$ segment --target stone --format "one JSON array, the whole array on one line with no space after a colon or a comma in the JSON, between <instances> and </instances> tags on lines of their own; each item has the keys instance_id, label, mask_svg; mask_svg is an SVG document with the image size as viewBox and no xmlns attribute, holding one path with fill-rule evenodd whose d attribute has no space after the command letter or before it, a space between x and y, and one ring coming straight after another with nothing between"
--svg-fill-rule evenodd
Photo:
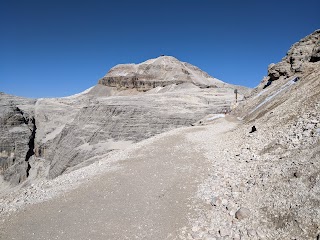
<instances>
[{"instance_id":1,"label":"stone","mask_svg":"<svg viewBox=\"0 0 320 240\"><path fill-rule=\"evenodd\" d=\"M235 214L235 218L239 219L237 220L242 220L249 217L250 215L250 210L246 208L240 208Z\"/></svg>"},{"instance_id":2,"label":"stone","mask_svg":"<svg viewBox=\"0 0 320 240\"><path fill-rule=\"evenodd\" d=\"M226 206L228 204L228 200L226 199L222 199L221 204L222 202L222 205Z\"/></svg>"},{"instance_id":3,"label":"stone","mask_svg":"<svg viewBox=\"0 0 320 240\"><path fill-rule=\"evenodd\" d=\"M221 237L224 237L232 235L231 234L231 230L226 228L221 228L219 231Z\"/></svg>"},{"instance_id":4,"label":"stone","mask_svg":"<svg viewBox=\"0 0 320 240\"><path fill-rule=\"evenodd\" d=\"M198 232L200 230L199 226L193 226L192 229L193 232Z\"/></svg>"},{"instance_id":5,"label":"stone","mask_svg":"<svg viewBox=\"0 0 320 240\"><path fill-rule=\"evenodd\" d=\"M252 126L251 131L248 133L252 133L258 130L256 128L255 126Z\"/></svg>"},{"instance_id":6,"label":"stone","mask_svg":"<svg viewBox=\"0 0 320 240\"><path fill-rule=\"evenodd\" d=\"M271 82L277 80L282 76L289 76L291 73L290 65L285 62L279 62L281 63L271 65L268 70L268 76L270 81L272 81L268 84L271 85Z\"/></svg>"},{"instance_id":7,"label":"stone","mask_svg":"<svg viewBox=\"0 0 320 240\"><path fill-rule=\"evenodd\" d=\"M236 210L232 209L229 213L230 216L235 216Z\"/></svg>"},{"instance_id":8,"label":"stone","mask_svg":"<svg viewBox=\"0 0 320 240\"><path fill-rule=\"evenodd\" d=\"M221 199L218 197L212 197L210 203L212 206L217 206L221 204Z\"/></svg>"},{"instance_id":9,"label":"stone","mask_svg":"<svg viewBox=\"0 0 320 240\"><path fill-rule=\"evenodd\" d=\"M256 235L256 231L253 229L248 229L247 232L248 236L251 237L255 237Z\"/></svg>"},{"instance_id":10,"label":"stone","mask_svg":"<svg viewBox=\"0 0 320 240\"><path fill-rule=\"evenodd\" d=\"M260 239L266 239L266 235L265 234L261 229L257 229L256 231L257 235Z\"/></svg>"}]
</instances>

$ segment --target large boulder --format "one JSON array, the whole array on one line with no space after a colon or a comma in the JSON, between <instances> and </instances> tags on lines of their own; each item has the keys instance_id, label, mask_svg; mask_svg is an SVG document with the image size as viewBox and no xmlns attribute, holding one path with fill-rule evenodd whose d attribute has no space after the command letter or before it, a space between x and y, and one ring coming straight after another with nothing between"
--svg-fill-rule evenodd
<instances>
[{"instance_id":1,"label":"large boulder","mask_svg":"<svg viewBox=\"0 0 320 240\"><path fill-rule=\"evenodd\" d=\"M319 40L316 46L315 46L313 50L311 55L310 62L316 62L320 61L320 42Z\"/></svg>"}]
</instances>

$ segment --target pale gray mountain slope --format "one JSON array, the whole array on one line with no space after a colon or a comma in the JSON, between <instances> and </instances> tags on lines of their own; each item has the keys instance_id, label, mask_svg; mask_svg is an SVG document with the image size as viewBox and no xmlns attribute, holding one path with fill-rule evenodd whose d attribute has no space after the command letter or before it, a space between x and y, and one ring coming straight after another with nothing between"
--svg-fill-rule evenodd
<instances>
[{"instance_id":1,"label":"pale gray mountain slope","mask_svg":"<svg viewBox=\"0 0 320 240\"><path fill-rule=\"evenodd\" d=\"M0 137L0 144L2 148L0 176L3 176L0 186L1 189L16 185L23 181L30 175L26 185L37 179L45 177L54 178L64 173L92 163L96 156L102 155L114 150L122 149L132 144L155 135L178 127L189 126L208 114L223 113L230 110L231 104L235 99L233 86L211 77L197 68L189 64L181 62L172 57L161 57L156 59L149 60L142 64L134 66L134 73L125 64L119 74L119 66L111 69L109 75L121 75L131 76L137 73L145 81L164 81L166 86L158 86L145 92L135 87L120 88L99 84L81 93L72 96L61 98L45 98L33 100L12 97L5 94L0 95L1 101L4 106L0 115L3 120L1 127L3 133ZM6 118L19 118L17 123L12 124L7 122ZM214 88L200 88L194 84L208 87L212 83L217 83ZM11 100L9 98L15 99L11 107L7 106ZM28 106L25 112L26 107L16 108L17 105ZM186 75L184 69L188 69L190 73ZM249 89L242 87L240 91ZM240 100L242 95L238 94Z\"/></svg>"},{"instance_id":2,"label":"pale gray mountain slope","mask_svg":"<svg viewBox=\"0 0 320 240\"><path fill-rule=\"evenodd\" d=\"M268 69L268 78L263 80L250 97L241 103L231 114L244 122L238 128L225 134L215 149L210 143L216 141L209 128L194 138L202 148L207 158L211 160L212 166L211 174L199 188L198 195L203 201L203 205L199 209L199 215L188 230L184 230L183 239L300 239L320 240L320 88L320 60L313 55L318 51L320 36L320 31L318 30L293 45L284 59L279 63ZM268 79L273 81L267 85ZM283 70L284 65L288 71Z\"/></svg>"}]
</instances>

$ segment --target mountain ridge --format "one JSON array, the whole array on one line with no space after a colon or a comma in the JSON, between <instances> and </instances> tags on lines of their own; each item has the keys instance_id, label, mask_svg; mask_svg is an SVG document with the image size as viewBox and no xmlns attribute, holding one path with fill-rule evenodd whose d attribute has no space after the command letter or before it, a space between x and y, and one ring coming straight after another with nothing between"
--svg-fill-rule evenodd
<instances>
[{"instance_id":1,"label":"mountain ridge","mask_svg":"<svg viewBox=\"0 0 320 240\"><path fill-rule=\"evenodd\" d=\"M106 75L98 81L99 84L120 89L134 88L140 91L147 91L158 86L163 87L173 84L192 83L202 88L211 87L220 87L239 88L240 91L250 89L242 86L237 86L226 83L216 78L210 76L210 75L199 68L189 63L180 61L174 57L170 56L161 56L157 58L150 59L138 64L120 64L110 69Z\"/></svg>"}]
</instances>

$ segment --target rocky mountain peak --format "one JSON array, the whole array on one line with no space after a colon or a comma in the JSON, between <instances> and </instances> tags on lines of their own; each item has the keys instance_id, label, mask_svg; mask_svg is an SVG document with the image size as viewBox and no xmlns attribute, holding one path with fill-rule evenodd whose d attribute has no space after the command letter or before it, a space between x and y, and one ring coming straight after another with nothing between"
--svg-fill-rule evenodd
<instances>
[{"instance_id":1,"label":"rocky mountain peak","mask_svg":"<svg viewBox=\"0 0 320 240\"><path fill-rule=\"evenodd\" d=\"M121 64L114 67L101 79L99 80L99 84L119 89L134 88L140 91L146 91L159 86L166 86L171 84L192 83L201 87L228 87L229 85L211 76L197 67L185 62L180 61L174 57L170 56L160 56L160 57L148 60L139 64Z\"/></svg>"},{"instance_id":2,"label":"rocky mountain peak","mask_svg":"<svg viewBox=\"0 0 320 240\"><path fill-rule=\"evenodd\" d=\"M143 64L156 64L154 63L162 65L169 64L180 64L181 62L176 58L172 56L171 56L162 55L158 57L153 59L150 59L142 63Z\"/></svg>"}]
</instances>

